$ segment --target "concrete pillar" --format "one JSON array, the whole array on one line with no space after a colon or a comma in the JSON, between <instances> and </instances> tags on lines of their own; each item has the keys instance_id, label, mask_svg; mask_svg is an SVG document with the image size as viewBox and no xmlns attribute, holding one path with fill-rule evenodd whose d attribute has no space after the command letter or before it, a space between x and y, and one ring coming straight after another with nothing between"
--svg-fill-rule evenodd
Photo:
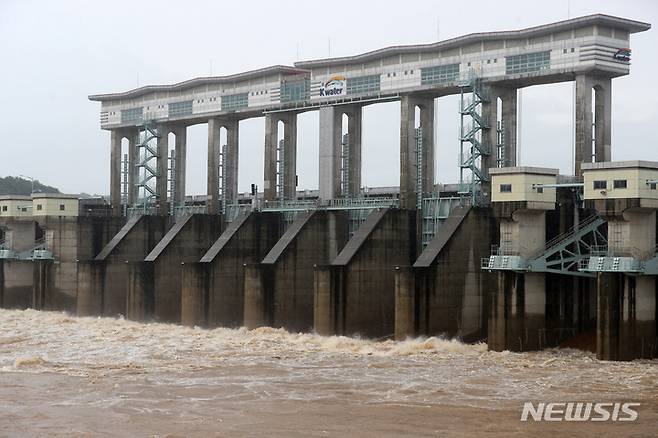
<instances>
[{"instance_id":1,"label":"concrete pillar","mask_svg":"<svg viewBox=\"0 0 658 438\"><path fill-rule=\"evenodd\" d=\"M434 99L405 95L401 99L400 161L400 202L401 208L410 209L417 209L417 186L418 172L416 146L415 119L415 110L416 106L420 107L420 126L423 130L423 142L422 165L420 169L422 175L421 189L423 193L433 192L434 185Z\"/></svg>"},{"instance_id":2,"label":"concrete pillar","mask_svg":"<svg viewBox=\"0 0 658 438\"><path fill-rule=\"evenodd\" d=\"M342 140L342 126L343 114L347 115L348 121L347 131L349 139L349 173L348 196L355 196L359 194L361 189L362 123L362 107L354 105L344 106L336 106L320 107L320 143L319 190L321 199L332 199L341 196Z\"/></svg>"},{"instance_id":3,"label":"concrete pillar","mask_svg":"<svg viewBox=\"0 0 658 438\"><path fill-rule=\"evenodd\" d=\"M206 327L208 324L208 272L206 263L189 263L182 266L181 324L188 326L197 326Z\"/></svg>"},{"instance_id":4,"label":"concrete pillar","mask_svg":"<svg viewBox=\"0 0 658 438\"><path fill-rule=\"evenodd\" d=\"M489 161L483 164L483 169L489 169L484 166L497 167L498 153L497 149L498 139L498 123L499 115L502 123L503 149L504 160L499 167L511 167L516 166L517 146L517 88L512 88L492 86L490 89L490 102L484 104L484 111L486 114L486 119L490 127L487 139L488 143L491 148L491 157ZM501 114L499 114L497 102L499 97L501 101Z\"/></svg>"},{"instance_id":5,"label":"concrete pillar","mask_svg":"<svg viewBox=\"0 0 658 438\"><path fill-rule=\"evenodd\" d=\"M597 280L598 297L597 328L597 358L604 360L631 360L639 358L652 358L657 357L656 307L656 288L655 277L647 276L628 276L621 273L599 273Z\"/></svg>"},{"instance_id":6,"label":"concrete pillar","mask_svg":"<svg viewBox=\"0 0 658 438\"><path fill-rule=\"evenodd\" d=\"M37 310L47 310L50 304L49 293L52 289L52 285L53 281L51 273L53 264L53 260L35 260L34 263L33 291L32 304L33 308Z\"/></svg>"},{"instance_id":7,"label":"concrete pillar","mask_svg":"<svg viewBox=\"0 0 658 438\"><path fill-rule=\"evenodd\" d=\"M340 145L342 133L342 117L338 117L340 107L334 106L326 106L320 108L319 113L319 197L324 200L337 198L340 194L340 186L341 150Z\"/></svg>"},{"instance_id":8,"label":"concrete pillar","mask_svg":"<svg viewBox=\"0 0 658 438\"><path fill-rule=\"evenodd\" d=\"M112 209L114 215L120 215L121 211L121 158L122 160L121 147L122 133L118 130L111 130L110 162L110 197Z\"/></svg>"},{"instance_id":9,"label":"concrete pillar","mask_svg":"<svg viewBox=\"0 0 658 438\"><path fill-rule=\"evenodd\" d=\"M546 278L544 273L519 273L511 271L500 271L498 275L498 285L491 298L487 342L490 349L497 351L507 350L516 351L526 351L537 350L545 347L546 319ZM507 218L500 218L500 247L505 253L517 255L528 261L545 246L546 224L546 212L542 210L516 210Z\"/></svg>"},{"instance_id":10,"label":"concrete pillar","mask_svg":"<svg viewBox=\"0 0 658 438\"><path fill-rule=\"evenodd\" d=\"M129 158L128 169L128 204L132 205L137 202L138 194L138 190L137 185L139 177L137 168L138 160L137 144L139 143L139 129L135 129L130 132L128 140L129 140L128 160Z\"/></svg>"},{"instance_id":11,"label":"concrete pillar","mask_svg":"<svg viewBox=\"0 0 658 438\"><path fill-rule=\"evenodd\" d=\"M267 300L265 285L263 281L263 270L259 264L245 264L244 297L244 326L249 329L253 329L270 324L267 317L268 308L272 303Z\"/></svg>"},{"instance_id":12,"label":"concrete pillar","mask_svg":"<svg viewBox=\"0 0 658 438\"><path fill-rule=\"evenodd\" d=\"M409 267L396 267L395 278L395 340L404 340L410 337L415 337L417 333L416 303L415 290L415 277L413 268Z\"/></svg>"},{"instance_id":13,"label":"concrete pillar","mask_svg":"<svg viewBox=\"0 0 658 438\"><path fill-rule=\"evenodd\" d=\"M218 119L210 119L208 122L208 137L207 160L207 192L208 198L207 205L209 214L219 214L219 187L218 162L220 147L220 134L221 124Z\"/></svg>"},{"instance_id":14,"label":"concrete pillar","mask_svg":"<svg viewBox=\"0 0 658 438\"><path fill-rule=\"evenodd\" d=\"M128 275L127 303L126 314L126 318L137 321L145 321L153 318L155 306L153 284L154 286L154 267L152 262L129 262Z\"/></svg>"},{"instance_id":15,"label":"concrete pillar","mask_svg":"<svg viewBox=\"0 0 658 438\"><path fill-rule=\"evenodd\" d=\"M78 262L77 271L77 316L99 316L103 315L103 287L104 263L95 261L87 261L83 262Z\"/></svg>"},{"instance_id":16,"label":"concrete pillar","mask_svg":"<svg viewBox=\"0 0 658 438\"><path fill-rule=\"evenodd\" d=\"M348 195L355 196L359 194L361 190L362 158L362 107L358 106L350 106L346 112L348 116L349 152L349 172Z\"/></svg>"},{"instance_id":17,"label":"concrete pillar","mask_svg":"<svg viewBox=\"0 0 658 438\"><path fill-rule=\"evenodd\" d=\"M296 170L297 126L296 128L297 117L297 113L267 113L265 118L264 175L264 199L268 201L275 200L278 196L284 199L294 199L296 196ZM284 147L283 162L279 165L284 174L284 179L282 187L283 193L277 193L277 162L278 134L278 123L281 121L284 125Z\"/></svg>"},{"instance_id":18,"label":"concrete pillar","mask_svg":"<svg viewBox=\"0 0 658 438\"><path fill-rule=\"evenodd\" d=\"M314 330L317 334L325 336L340 335L344 334L344 298L342 292L342 271L341 267L324 266L316 266L314 272Z\"/></svg>"},{"instance_id":19,"label":"concrete pillar","mask_svg":"<svg viewBox=\"0 0 658 438\"><path fill-rule=\"evenodd\" d=\"M604 161L611 161L611 78L578 75L575 80L576 84L575 135L575 160L574 167L576 176L582 176L581 163L586 162L592 162L592 154L597 162ZM596 90L596 97L593 109L592 105L592 89ZM596 125L593 131L592 127L593 121ZM595 138L591 137L594 130ZM591 152L594 145L594 154Z\"/></svg>"},{"instance_id":20,"label":"concrete pillar","mask_svg":"<svg viewBox=\"0 0 658 438\"><path fill-rule=\"evenodd\" d=\"M523 301L523 351L541 350L545 347L546 309L546 296L545 275L538 273L527 273L524 278Z\"/></svg>"},{"instance_id":21,"label":"concrete pillar","mask_svg":"<svg viewBox=\"0 0 658 438\"><path fill-rule=\"evenodd\" d=\"M178 126L174 129L175 139L175 174L174 172L175 186L174 197L173 202L177 205L183 205L185 201L186 181L186 155L187 149L186 145L187 137L187 126Z\"/></svg>"},{"instance_id":22,"label":"concrete pillar","mask_svg":"<svg viewBox=\"0 0 658 438\"><path fill-rule=\"evenodd\" d=\"M170 129L166 126L162 125L158 127L157 150L158 155L157 160L156 196L158 205L158 214L163 215L168 214L167 201L168 203L167 188L168 149L168 136Z\"/></svg>"},{"instance_id":23,"label":"concrete pillar","mask_svg":"<svg viewBox=\"0 0 658 438\"><path fill-rule=\"evenodd\" d=\"M223 124L227 131L227 140L226 155L224 158L224 169L226 181L226 199L229 204L237 203L238 191L238 168L239 146L239 120L228 120Z\"/></svg>"}]
</instances>

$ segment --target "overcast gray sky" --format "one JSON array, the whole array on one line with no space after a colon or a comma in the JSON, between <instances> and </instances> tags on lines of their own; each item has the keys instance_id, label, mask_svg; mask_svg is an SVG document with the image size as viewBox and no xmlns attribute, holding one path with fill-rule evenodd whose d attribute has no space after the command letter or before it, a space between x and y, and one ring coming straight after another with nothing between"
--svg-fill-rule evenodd
<instances>
[{"instance_id":1,"label":"overcast gray sky","mask_svg":"<svg viewBox=\"0 0 658 438\"><path fill-rule=\"evenodd\" d=\"M199 76L229 74L275 64L291 64L297 60L321 58L329 55L329 39L332 56L351 55L391 45L426 43L475 32L517 29L594 13L603 13L658 24L658 1L633 1L460 1L356 1L332 3L315 1L122 1L54 1L0 0L0 176L27 174L67 192L109 193L109 133L99 129L100 103L87 101L88 94L123 91L141 85L177 82ZM658 125L658 31L654 29L632 36L633 59L630 76L613 80L613 160L636 159L658 160L656 129ZM563 173L571 172L572 104L572 83L524 88L521 145L521 164L559 167ZM364 185L399 185L399 103L386 103L364 108L363 149ZM438 100L437 182L454 182L457 178L457 98L447 97ZM263 119L240 122L240 190L246 190L252 181L262 186ZM298 170L301 188L318 188L318 112L308 112L299 117ZM207 135L205 124L188 129L188 195L205 193Z\"/></svg>"}]
</instances>

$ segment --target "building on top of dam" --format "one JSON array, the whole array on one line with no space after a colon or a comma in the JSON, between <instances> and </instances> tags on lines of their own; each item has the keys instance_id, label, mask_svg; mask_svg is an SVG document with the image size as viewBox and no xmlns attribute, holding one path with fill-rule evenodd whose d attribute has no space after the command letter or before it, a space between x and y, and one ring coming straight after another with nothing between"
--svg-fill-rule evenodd
<instances>
[{"instance_id":1,"label":"building on top of dam","mask_svg":"<svg viewBox=\"0 0 658 438\"><path fill-rule=\"evenodd\" d=\"M145 86L125 92L91 95L88 99L101 102L100 127L111 131L111 200L117 214L123 206L147 204L164 215L185 204L186 126L208 123L208 212L226 211L226 205L236 204L237 190L239 119L265 116L264 200L292 201L296 198L297 113L312 110L320 110L320 162L319 195L322 200L361 196L361 110L364 105L397 100L401 102L400 148L400 205L405 208L420 208L423 198L434 192L434 98L452 94L462 94L462 122L459 191L477 202L489 202L489 168L516 166L517 89L531 85L570 81L576 81L575 135L576 139L575 174L580 175L581 163L611 160L611 79L630 73L630 34L649 30L648 23L596 14L520 30L471 34L436 43L390 47L358 55L296 62L294 66L275 66L226 76L194 78L177 84ZM168 145L168 133L175 133L175 145ZM220 144L220 130L226 130L225 144ZM121 139L128 138L129 146L122 148Z\"/></svg>"}]
</instances>

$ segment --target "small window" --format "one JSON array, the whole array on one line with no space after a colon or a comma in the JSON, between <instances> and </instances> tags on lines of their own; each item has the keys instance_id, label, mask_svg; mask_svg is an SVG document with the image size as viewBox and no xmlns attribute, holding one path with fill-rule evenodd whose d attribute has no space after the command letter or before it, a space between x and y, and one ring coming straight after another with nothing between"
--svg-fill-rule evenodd
<instances>
[{"instance_id":1,"label":"small window","mask_svg":"<svg viewBox=\"0 0 658 438\"><path fill-rule=\"evenodd\" d=\"M414 70L410 70L410 74L413 74L414 72Z\"/></svg>"},{"instance_id":2,"label":"small window","mask_svg":"<svg viewBox=\"0 0 658 438\"><path fill-rule=\"evenodd\" d=\"M537 187L536 190L538 194L543 194L543 187Z\"/></svg>"},{"instance_id":3,"label":"small window","mask_svg":"<svg viewBox=\"0 0 658 438\"><path fill-rule=\"evenodd\" d=\"M493 62L496 63L497 63L497 58L494 58Z\"/></svg>"},{"instance_id":4,"label":"small window","mask_svg":"<svg viewBox=\"0 0 658 438\"><path fill-rule=\"evenodd\" d=\"M565 49L567 48L563 49L563 54L566 54L567 53L567 49Z\"/></svg>"},{"instance_id":5,"label":"small window","mask_svg":"<svg viewBox=\"0 0 658 438\"><path fill-rule=\"evenodd\" d=\"M601 189L606 189L607 187L607 182L604 180L599 180L597 181L593 181L593 188L594 190Z\"/></svg>"},{"instance_id":6,"label":"small window","mask_svg":"<svg viewBox=\"0 0 658 438\"><path fill-rule=\"evenodd\" d=\"M59 206L59 210L61 211L65 211L65 206L64 204L60 204Z\"/></svg>"},{"instance_id":7,"label":"small window","mask_svg":"<svg viewBox=\"0 0 658 438\"><path fill-rule=\"evenodd\" d=\"M614 189L623 189L627 188L627 180L614 180L614 181L613 185Z\"/></svg>"},{"instance_id":8,"label":"small window","mask_svg":"<svg viewBox=\"0 0 658 438\"><path fill-rule=\"evenodd\" d=\"M468 62L467 65L469 68L471 66L471 62Z\"/></svg>"},{"instance_id":9,"label":"small window","mask_svg":"<svg viewBox=\"0 0 658 438\"><path fill-rule=\"evenodd\" d=\"M656 190L657 184L658 183L653 182L648 184L650 185L649 186L650 190Z\"/></svg>"},{"instance_id":10,"label":"small window","mask_svg":"<svg viewBox=\"0 0 658 438\"><path fill-rule=\"evenodd\" d=\"M2 206L2 211L7 211L8 210L7 206Z\"/></svg>"},{"instance_id":11,"label":"small window","mask_svg":"<svg viewBox=\"0 0 658 438\"><path fill-rule=\"evenodd\" d=\"M404 75L407 75L408 73L408 72L406 69L404 72Z\"/></svg>"},{"instance_id":12,"label":"small window","mask_svg":"<svg viewBox=\"0 0 658 438\"><path fill-rule=\"evenodd\" d=\"M37 209L38 211L42 210L42 205L40 204L37 205Z\"/></svg>"},{"instance_id":13,"label":"small window","mask_svg":"<svg viewBox=\"0 0 658 438\"><path fill-rule=\"evenodd\" d=\"M489 58L487 61L487 64L490 64L491 62L491 61Z\"/></svg>"},{"instance_id":14,"label":"small window","mask_svg":"<svg viewBox=\"0 0 658 438\"><path fill-rule=\"evenodd\" d=\"M503 193L511 193L512 191L512 185L510 184L501 184L500 187L500 192Z\"/></svg>"},{"instance_id":15,"label":"small window","mask_svg":"<svg viewBox=\"0 0 658 438\"><path fill-rule=\"evenodd\" d=\"M575 48L571 48L571 53L574 53L575 52Z\"/></svg>"}]
</instances>

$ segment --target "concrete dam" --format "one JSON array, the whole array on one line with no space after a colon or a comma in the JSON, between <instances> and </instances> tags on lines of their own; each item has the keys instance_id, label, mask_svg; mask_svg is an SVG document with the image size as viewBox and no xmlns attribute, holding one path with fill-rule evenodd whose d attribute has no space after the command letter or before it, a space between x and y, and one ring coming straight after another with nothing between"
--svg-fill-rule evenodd
<instances>
[{"instance_id":1,"label":"concrete dam","mask_svg":"<svg viewBox=\"0 0 658 438\"><path fill-rule=\"evenodd\" d=\"M88 96L101 104L100 127L110 132L110 202L60 194L0 197L0 307L66 311L83 316L112 316L204 327L276 327L295 332L401 339L439 335L471 342L485 341L491 350L529 351L573 343L596 351L601 360L627 360L658 357L656 296L657 254L658 161L612 161L611 129L612 79L630 74L630 34L650 30L648 23L597 14L520 30L471 34L431 44L389 47L353 56L305 61L219 77L202 77L175 84L146 86L125 92ZM572 176L558 170L517 164L517 97L523 87L558 82L575 82L575 150ZM400 186L364 190L361 179L362 107L392 100L400 103ZM460 96L459 181L454 184L435 184L434 99L451 94ZM245 194L238 192L239 121L262 116L265 122L263 186ZM297 115L309 111L319 111L319 189L311 192L297 190ZM186 127L208 124L207 194L186 197Z\"/></svg>"}]
</instances>

